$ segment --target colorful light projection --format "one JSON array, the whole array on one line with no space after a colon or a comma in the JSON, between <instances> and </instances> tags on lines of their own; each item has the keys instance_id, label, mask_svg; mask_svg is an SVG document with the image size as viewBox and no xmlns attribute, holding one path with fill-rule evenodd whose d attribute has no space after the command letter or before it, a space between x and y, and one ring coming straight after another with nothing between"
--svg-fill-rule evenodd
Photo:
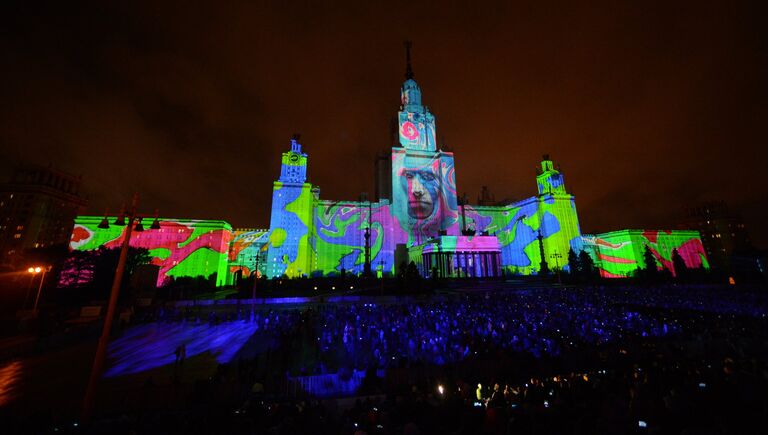
<instances>
[{"instance_id":1,"label":"colorful light projection","mask_svg":"<svg viewBox=\"0 0 768 435\"><path fill-rule=\"evenodd\" d=\"M272 277L285 274L290 276L338 274L343 271L357 274L362 272L365 261L365 235L370 213L371 239L371 265L374 270L392 271L394 263L410 258L414 252L403 252L403 247L420 252L419 247L438 237L461 235L453 153L438 151L435 139L435 118L422 103L422 93L409 68L401 90L400 129L400 146L392 148L392 202L373 203L369 212L363 203L319 201L319 196L306 181L306 157L296 140L291 140L291 151L283 154L281 176L274 186L267 274ZM568 249L581 250L581 236L573 197L566 192L562 174L554 168L552 161L545 157L537 180L539 195L511 205L498 207L465 207L462 219L480 235L496 236L499 242L504 272L512 274L531 274L540 271L543 252L550 269L567 269Z\"/></svg>"},{"instance_id":2,"label":"colorful light projection","mask_svg":"<svg viewBox=\"0 0 768 435\"><path fill-rule=\"evenodd\" d=\"M541 266L541 251L538 238L540 230L546 259L550 270L560 269L568 271L567 256L569 249L573 249L577 252L581 250L581 236L574 198L569 195L544 195L535 197L503 207L465 206L466 228L475 230L479 234L486 233L497 237L501 246L503 269L505 273L527 275L538 273Z\"/></svg>"},{"instance_id":3,"label":"colorful light projection","mask_svg":"<svg viewBox=\"0 0 768 435\"><path fill-rule=\"evenodd\" d=\"M420 244L439 235L441 231L454 236L458 233L458 213L454 162L452 153L440 152L421 152L395 147L392 154L392 183L393 203L392 212L394 219L393 223L398 227L395 231L396 243L402 243L411 246Z\"/></svg>"},{"instance_id":4,"label":"colorful light projection","mask_svg":"<svg viewBox=\"0 0 768 435\"><path fill-rule=\"evenodd\" d=\"M316 204L314 248L315 254L314 270L316 275L330 275L339 274L343 271L347 273L358 274L363 273L365 260L365 230L370 226L371 270L389 273L393 270L392 220L388 202L367 203L361 202L342 202L320 201Z\"/></svg>"},{"instance_id":5,"label":"colorful light projection","mask_svg":"<svg viewBox=\"0 0 768 435\"><path fill-rule=\"evenodd\" d=\"M129 246L149 249L152 264L160 266L160 270L157 285L161 286L172 277L208 277L215 274L217 285L224 285L227 274L227 255L232 227L224 221L210 220L171 219L161 218L161 229L132 232ZM121 247L126 227L113 225L106 229L97 228L103 218L99 216L77 216L69 247L74 250L95 250L102 246L109 249Z\"/></svg>"},{"instance_id":6,"label":"colorful light projection","mask_svg":"<svg viewBox=\"0 0 768 435\"><path fill-rule=\"evenodd\" d=\"M175 360L174 350L183 345L186 349L186 357L190 358L208 353L219 363L228 363L239 353L243 351L243 346L249 341L262 352L277 342L269 339L251 340L252 336L258 332L260 326L258 322L230 321L214 325L204 322L193 322L151 323L134 326L128 329L118 338L110 343L108 351L111 364L104 374L105 377L114 377L138 373L172 364Z\"/></svg>"},{"instance_id":7,"label":"colorful light projection","mask_svg":"<svg viewBox=\"0 0 768 435\"><path fill-rule=\"evenodd\" d=\"M399 139L401 146L407 149L417 150L432 151L436 151L436 136L435 117L426 107L421 104L421 91L417 83L412 79L408 79L404 83L401 89L401 109L398 113L399 125Z\"/></svg>"},{"instance_id":8,"label":"colorful light projection","mask_svg":"<svg viewBox=\"0 0 768 435\"><path fill-rule=\"evenodd\" d=\"M500 253L501 249L497 236L442 236L432 240L409 251L409 260L413 262L420 267L425 275L430 274L433 268L438 270L439 276L464 277L495 277L500 275L501 262Z\"/></svg>"},{"instance_id":9,"label":"colorful light projection","mask_svg":"<svg viewBox=\"0 0 768 435\"><path fill-rule=\"evenodd\" d=\"M228 284L234 284L236 281L236 276L246 277L258 269L258 276L261 276L267 268L266 259L269 237L269 230L263 229L236 229L233 234L229 249L228 258L228 263L229 273Z\"/></svg>"},{"instance_id":10,"label":"colorful light projection","mask_svg":"<svg viewBox=\"0 0 768 435\"><path fill-rule=\"evenodd\" d=\"M672 251L676 249L689 269L702 268L709 269L709 264L698 231L670 230L666 231L656 230L621 230L612 232L585 237L585 246L592 255L602 277L611 278L629 277L634 275L635 271L646 267L644 259L645 246L649 247L651 252L656 259L658 269L664 268L675 274L672 258Z\"/></svg>"},{"instance_id":11,"label":"colorful light projection","mask_svg":"<svg viewBox=\"0 0 768 435\"><path fill-rule=\"evenodd\" d=\"M544 155L541 164L541 169L537 176L537 184L539 195L549 194L558 195L567 195L565 188L563 175L559 171L555 169L552 160L550 160L549 155Z\"/></svg>"},{"instance_id":12,"label":"colorful light projection","mask_svg":"<svg viewBox=\"0 0 768 435\"><path fill-rule=\"evenodd\" d=\"M274 183L273 190L268 256L267 276L274 277L285 275L292 277L308 276L312 271L311 263L312 257L309 237L313 230L313 205L314 197L311 184L306 183L307 155L301 152L301 146L294 137L291 141L291 151L283 154L280 180Z\"/></svg>"}]
</instances>

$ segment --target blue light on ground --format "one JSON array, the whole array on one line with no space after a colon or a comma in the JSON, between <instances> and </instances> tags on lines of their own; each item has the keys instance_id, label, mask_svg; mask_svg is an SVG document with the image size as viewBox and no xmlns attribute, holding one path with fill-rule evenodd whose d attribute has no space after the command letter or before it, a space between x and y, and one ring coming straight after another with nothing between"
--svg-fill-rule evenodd
<instances>
[{"instance_id":1,"label":"blue light on ground","mask_svg":"<svg viewBox=\"0 0 768 435\"><path fill-rule=\"evenodd\" d=\"M202 323L197 324L189 322L173 323L152 323L129 328L121 337L110 344L108 354L110 366L105 373L104 377L113 377L137 373L175 363L176 358L175 351L182 343L186 348L186 357L190 358L208 351L220 363L229 363L247 341L259 329L256 322L232 321L213 325Z\"/></svg>"}]
</instances>

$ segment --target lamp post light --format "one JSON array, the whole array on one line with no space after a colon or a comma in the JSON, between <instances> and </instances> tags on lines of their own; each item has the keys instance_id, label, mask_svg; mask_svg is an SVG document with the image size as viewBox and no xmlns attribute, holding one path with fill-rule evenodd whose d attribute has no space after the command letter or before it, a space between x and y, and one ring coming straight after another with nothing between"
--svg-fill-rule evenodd
<instances>
[{"instance_id":1,"label":"lamp post light","mask_svg":"<svg viewBox=\"0 0 768 435\"><path fill-rule=\"evenodd\" d=\"M559 265L559 259L563 258L563 257L560 253L556 252L552 254L549 256L555 260L558 279L558 283L562 285L561 276L561 269Z\"/></svg>"},{"instance_id":2,"label":"lamp post light","mask_svg":"<svg viewBox=\"0 0 768 435\"><path fill-rule=\"evenodd\" d=\"M33 308L33 313L37 314L37 309L43 285L46 273L46 272L50 271L51 266L44 267L38 266L28 268L28 272L34 275L38 274L38 273L42 272L42 274L35 301Z\"/></svg>"},{"instance_id":3,"label":"lamp post light","mask_svg":"<svg viewBox=\"0 0 768 435\"><path fill-rule=\"evenodd\" d=\"M102 372L110 333L120 289L120 287L126 264L130 239L133 231L140 232L145 231L142 222L143 217L136 213L136 208L138 204L138 194L134 194L130 208L127 212L123 212L114 220L114 225L126 227L115 275L113 280L101 335L99 339L83 403L82 417L85 422L89 422L92 412L96 388ZM156 213L155 218L150 227L151 231L160 229L160 223ZM109 229L109 224L107 215L98 226L99 229ZM129 218L126 225L126 216Z\"/></svg>"}]
</instances>

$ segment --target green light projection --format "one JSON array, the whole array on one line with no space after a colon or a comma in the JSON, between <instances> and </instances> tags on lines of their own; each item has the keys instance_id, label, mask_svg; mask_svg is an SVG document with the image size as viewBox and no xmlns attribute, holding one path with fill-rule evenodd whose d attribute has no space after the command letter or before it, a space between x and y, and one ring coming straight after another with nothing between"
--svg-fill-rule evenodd
<instances>
[{"instance_id":1,"label":"green light projection","mask_svg":"<svg viewBox=\"0 0 768 435\"><path fill-rule=\"evenodd\" d=\"M215 274L217 285L224 285L227 277L227 254L231 233L231 226L224 221L208 220L173 219L161 218L161 228L157 230L146 229L142 232L132 232L129 246L148 249L152 258L151 263L161 267L157 283L160 287L172 277L208 277ZM123 240L126 227L111 224L108 229L97 228L103 217L96 216L77 216L70 242L70 248L80 250L95 250L102 246L109 249L120 249Z\"/></svg>"},{"instance_id":2,"label":"green light projection","mask_svg":"<svg viewBox=\"0 0 768 435\"><path fill-rule=\"evenodd\" d=\"M695 269L701 267L709 270L709 263L698 232L686 230L621 230L592 236L585 236L585 248L590 252L600 272L601 276L610 278L632 277L638 269L642 269L646 267L643 255L647 245L656 260L658 269L664 268L675 274L674 265L672 259L672 253L676 248L688 268Z\"/></svg>"}]
</instances>

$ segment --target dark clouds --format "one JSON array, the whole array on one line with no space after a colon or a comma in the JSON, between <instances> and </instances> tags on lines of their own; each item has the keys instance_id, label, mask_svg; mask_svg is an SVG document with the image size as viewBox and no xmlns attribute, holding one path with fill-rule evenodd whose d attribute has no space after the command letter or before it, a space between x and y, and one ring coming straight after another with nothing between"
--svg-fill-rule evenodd
<instances>
[{"instance_id":1,"label":"dark clouds","mask_svg":"<svg viewBox=\"0 0 768 435\"><path fill-rule=\"evenodd\" d=\"M94 213L116 207L138 189L146 207L167 216L226 219L237 226L268 226L272 182L279 173L279 155L294 132L300 132L308 154L310 180L321 187L324 199L356 199L361 191L373 192L373 156L391 145L390 122L397 109L404 68L402 40L414 39L414 69L426 102L438 118L438 136L455 151L459 190L474 198L482 185L489 185L497 197L527 197L535 191L534 168L543 152L549 152L566 172L566 184L575 192L583 231L598 231L629 227L669 227L677 223L684 207L706 199L724 199L743 212L756 239L765 245L768 235L758 224L768 220L764 180L768 83L767 42L761 3L610 2L581 8L573 4L480 6L469 2L448 7L445 2L378 6L378 2L325 3L315 2L131 2L120 5L61 2L4 6L0 16L0 98L0 167L6 174L13 162L35 160L83 174Z\"/></svg>"}]
</instances>

